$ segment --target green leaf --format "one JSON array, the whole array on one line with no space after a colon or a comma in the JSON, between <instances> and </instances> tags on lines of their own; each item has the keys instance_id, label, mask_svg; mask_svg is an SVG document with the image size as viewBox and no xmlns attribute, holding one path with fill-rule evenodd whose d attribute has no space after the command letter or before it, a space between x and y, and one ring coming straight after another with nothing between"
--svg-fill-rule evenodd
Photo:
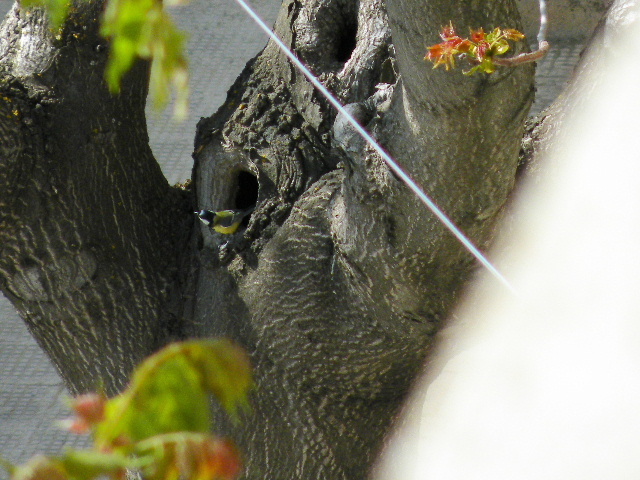
<instances>
[{"instance_id":1,"label":"green leaf","mask_svg":"<svg viewBox=\"0 0 640 480\"><path fill-rule=\"evenodd\" d=\"M106 447L128 445L157 435L181 431L206 432L210 430L211 422L208 395L213 393L229 413L236 414L238 406L248 405L247 395L252 383L248 358L242 349L227 340L209 340L178 343L170 345L144 361L133 375L129 388L120 395L108 401L105 410L105 420L97 426L95 434L96 444Z\"/></svg>"},{"instance_id":2,"label":"green leaf","mask_svg":"<svg viewBox=\"0 0 640 480\"><path fill-rule=\"evenodd\" d=\"M474 67L468 71L464 71L463 74L469 76L479 72L490 74L494 72L496 67L491 57L485 57L482 62Z\"/></svg>"},{"instance_id":3,"label":"green leaf","mask_svg":"<svg viewBox=\"0 0 640 480\"><path fill-rule=\"evenodd\" d=\"M201 379L206 390L215 396L228 413L235 416L240 408L248 408L248 393L252 386L251 364L249 358L244 350L229 340L220 339L197 343L202 347L191 349L191 360L201 374Z\"/></svg>"},{"instance_id":4,"label":"green leaf","mask_svg":"<svg viewBox=\"0 0 640 480\"><path fill-rule=\"evenodd\" d=\"M106 453L90 450L67 450L64 455L59 460L70 477L75 480L88 480L93 479L101 475L116 475L124 472L124 469L139 468L147 464L137 459L130 458L116 452L112 453Z\"/></svg>"},{"instance_id":5,"label":"green leaf","mask_svg":"<svg viewBox=\"0 0 640 480\"><path fill-rule=\"evenodd\" d=\"M111 40L111 48L105 76L110 90L115 93L119 91L122 78L131 67L136 58L146 59L152 62L150 77L150 93L156 107L160 108L166 105L173 89L177 98L174 112L176 116L184 117L188 107L188 72L185 51L185 34L176 27L159 0L110 0L104 14L101 33Z\"/></svg>"},{"instance_id":6,"label":"green leaf","mask_svg":"<svg viewBox=\"0 0 640 480\"><path fill-rule=\"evenodd\" d=\"M505 39L500 39L492 45L492 49L495 55L502 55L506 53L506 52L510 50L510 47L508 43Z\"/></svg>"},{"instance_id":7,"label":"green leaf","mask_svg":"<svg viewBox=\"0 0 640 480\"><path fill-rule=\"evenodd\" d=\"M186 430L200 432L208 431L210 427L210 416L208 398L197 375L183 357L177 357L153 368L153 375L141 375L144 367L135 375L130 388L121 395L108 402L105 413L105 421L96 428L96 441L100 444L111 444L121 442L135 442L159 434Z\"/></svg>"}]
</instances>

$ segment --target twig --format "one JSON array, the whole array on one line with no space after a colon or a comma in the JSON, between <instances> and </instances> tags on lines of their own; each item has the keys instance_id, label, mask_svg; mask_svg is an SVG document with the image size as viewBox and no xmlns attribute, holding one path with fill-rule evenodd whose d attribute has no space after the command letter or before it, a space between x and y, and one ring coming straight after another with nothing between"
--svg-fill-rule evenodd
<instances>
[{"instance_id":1,"label":"twig","mask_svg":"<svg viewBox=\"0 0 640 480\"><path fill-rule=\"evenodd\" d=\"M539 43L538 49L532 52L527 53L523 53L514 57L506 58L494 57L493 62L495 65L511 67L537 61L541 59L546 55L550 48L549 42L543 40L543 41Z\"/></svg>"},{"instance_id":2,"label":"twig","mask_svg":"<svg viewBox=\"0 0 640 480\"><path fill-rule=\"evenodd\" d=\"M524 53L514 57L508 58L500 58L494 57L493 60L494 64L501 66L506 66L511 67L537 61L543 58L548 52L550 48L550 44L546 40L546 35L548 20L546 4L546 0L539 0L540 24L538 35L537 34L538 49L529 53Z\"/></svg>"}]
</instances>

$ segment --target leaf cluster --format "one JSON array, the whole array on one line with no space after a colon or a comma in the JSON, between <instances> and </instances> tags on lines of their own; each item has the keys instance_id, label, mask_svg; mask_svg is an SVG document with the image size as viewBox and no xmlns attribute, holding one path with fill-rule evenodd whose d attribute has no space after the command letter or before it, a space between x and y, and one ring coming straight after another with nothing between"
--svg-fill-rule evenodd
<instances>
[{"instance_id":1,"label":"leaf cluster","mask_svg":"<svg viewBox=\"0 0 640 480\"><path fill-rule=\"evenodd\" d=\"M519 41L525 38L524 34L514 29L506 29L496 28L489 33L485 33L483 28L471 31L469 38L462 38L456 32L451 22L448 26L443 27L440 36L443 42L429 47L425 60L433 61L435 69L443 64L446 70L455 68L455 57L466 57L474 67L464 73L469 76L480 71L489 74L494 72L496 68L496 58L505 54L511 49L509 41Z\"/></svg>"},{"instance_id":2,"label":"leaf cluster","mask_svg":"<svg viewBox=\"0 0 640 480\"><path fill-rule=\"evenodd\" d=\"M64 422L66 428L77 433L92 433L94 449L86 451L69 450L59 457L36 456L25 465L16 467L3 462L14 480L90 480L100 477L123 480L127 469L140 470L144 477L150 480L176 480L183 478L198 480L224 479L231 480L238 476L241 466L238 452L231 441L211 435L212 422L208 396L213 395L236 422L240 409L248 409L248 396L252 383L249 360L243 350L228 340L205 340L172 344L144 361L136 370L127 389L110 400L100 394L84 394L72 400L75 417Z\"/></svg>"}]
</instances>

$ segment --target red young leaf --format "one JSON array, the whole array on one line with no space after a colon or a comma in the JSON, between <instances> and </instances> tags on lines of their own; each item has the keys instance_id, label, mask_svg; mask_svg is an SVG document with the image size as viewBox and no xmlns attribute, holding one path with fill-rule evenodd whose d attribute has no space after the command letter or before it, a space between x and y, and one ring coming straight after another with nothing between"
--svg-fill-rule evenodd
<instances>
[{"instance_id":1,"label":"red young leaf","mask_svg":"<svg viewBox=\"0 0 640 480\"><path fill-rule=\"evenodd\" d=\"M490 45L487 41L482 41L477 44L476 55L476 56L479 61L483 61L490 49Z\"/></svg>"},{"instance_id":2,"label":"red young leaf","mask_svg":"<svg viewBox=\"0 0 640 480\"><path fill-rule=\"evenodd\" d=\"M447 40L453 37L457 36L454 28L451 22L448 26L443 27L440 35L443 40Z\"/></svg>"},{"instance_id":3,"label":"red young leaf","mask_svg":"<svg viewBox=\"0 0 640 480\"><path fill-rule=\"evenodd\" d=\"M483 28L479 28L481 29L471 31L471 38L470 38L472 42L477 43L485 40L485 33Z\"/></svg>"},{"instance_id":4,"label":"red young leaf","mask_svg":"<svg viewBox=\"0 0 640 480\"><path fill-rule=\"evenodd\" d=\"M444 42L429 47L425 60L429 60L434 63L434 68L444 65L446 71L455 67L455 56L466 56L474 67L468 71L463 73L469 75L477 72L494 73L497 62L497 58L510 50L510 46L507 40L518 41L524 39L524 34L514 29L504 29L496 28L487 35L483 28L470 31L470 39L458 37L451 21L448 26L442 28L440 35Z\"/></svg>"}]
</instances>

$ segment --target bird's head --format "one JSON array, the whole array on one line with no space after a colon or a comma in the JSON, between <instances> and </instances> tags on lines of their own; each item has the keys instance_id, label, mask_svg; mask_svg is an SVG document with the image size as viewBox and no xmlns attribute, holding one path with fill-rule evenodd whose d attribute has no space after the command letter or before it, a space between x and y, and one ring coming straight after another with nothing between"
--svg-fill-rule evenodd
<instances>
[{"instance_id":1,"label":"bird's head","mask_svg":"<svg viewBox=\"0 0 640 480\"><path fill-rule=\"evenodd\" d=\"M215 216L215 213L211 211L207 210L199 210L201 211L194 212L202 222L209 226L212 224Z\"/></svg>"}]
</instances>

